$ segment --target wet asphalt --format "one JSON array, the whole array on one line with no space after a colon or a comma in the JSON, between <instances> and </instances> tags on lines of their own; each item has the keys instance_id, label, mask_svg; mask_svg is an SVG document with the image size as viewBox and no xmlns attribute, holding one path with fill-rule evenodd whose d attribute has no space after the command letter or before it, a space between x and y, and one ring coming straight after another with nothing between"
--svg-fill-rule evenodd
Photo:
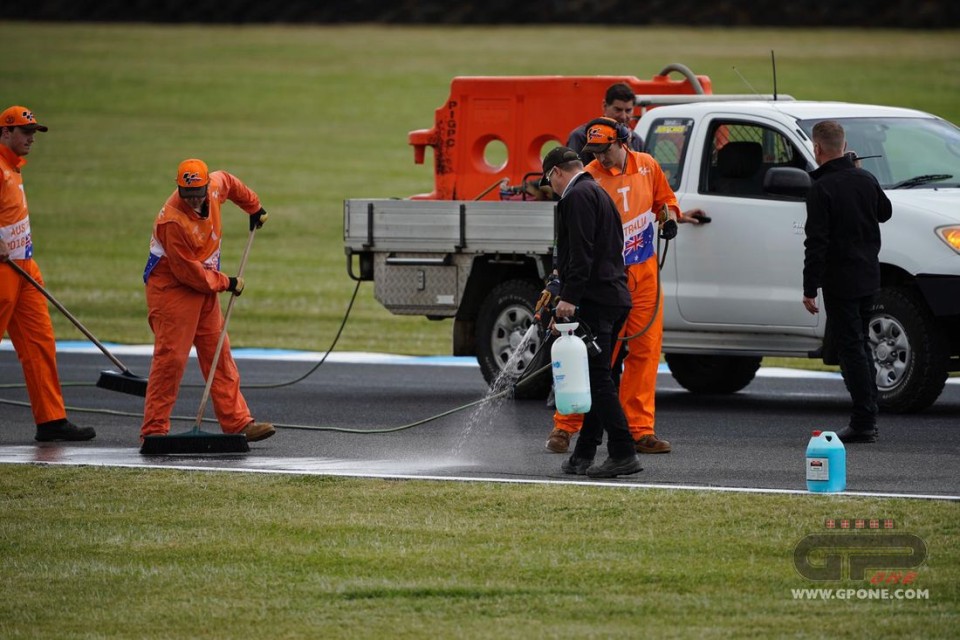
<instances>
[{"instance_id":1,"label":"wet asphalt","mask_svg":"<svg viewBox=\"0 0 960 640\"><path fill-rule=\"evenodd\" d=\"M377 476L486 479L498 481L559 481L572 479L559 471L563 456L546 451L543 445L552 427L552 411L541 401L495 400L408 428L403 427L485 398L488 391L477 366L328 362L300 383L273 388L245 387L244 392L255 418L280 425L276 436L252 445L248 454L216 457L148 457L137 454L142 399L93 387L99 371L111 365L98 354L59 354L61 380L87 384L63 388L69 416L77 424L96 427L97 438L86 443L36 444L29 408L0 403L0 462L144 465ZM696 396L681 389L666 372L659 374L657 400L657 434L673 443L672 453L642 456L643 472L612 481L626 485L689 486L798 491L805 490L805 448L813 430L839 430L846 422L849 400L839 376L782 376L765 370L744 391L728 396ZM877 444L847 444L848 492L960 497L960 385L951 382L935 405L914 415L881 414ZM297 378L313 366L314 362L249 359L237 359L245 385L282 383ZM174 433L192 428L203 389L196 361L191 361L175 412ZM22 383L22 374L14 353L0 353L0 384ZM122 360L134 372L145 376L149 368L148 356L126 356ZM0 400L26 401L25 389L0 389ZM136 413L132 416L87 412L79 409ZM204 415L213 417L212 405Z\"/></svg>"}]
</instances>

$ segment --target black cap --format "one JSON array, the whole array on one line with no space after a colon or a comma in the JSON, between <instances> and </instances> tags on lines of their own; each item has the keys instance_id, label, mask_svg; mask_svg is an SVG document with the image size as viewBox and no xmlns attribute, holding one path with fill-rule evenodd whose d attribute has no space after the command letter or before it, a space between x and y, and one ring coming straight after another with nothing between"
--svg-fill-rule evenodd
<instances>
[{"instance_id":1,"label":"black cap","mask_svg":"<svg viewBox=\"0 0 960 640\"><path fill-rule=\"evenodd\" d=\"M542 164L543 171L543 175L540 182L540 186L548 186L549 182L546 178L555 166L576 160L580 162L580 157L576 152L569 148L564 146L559 146L552 149L545 157Z\"/></svg>"}]
</instances>

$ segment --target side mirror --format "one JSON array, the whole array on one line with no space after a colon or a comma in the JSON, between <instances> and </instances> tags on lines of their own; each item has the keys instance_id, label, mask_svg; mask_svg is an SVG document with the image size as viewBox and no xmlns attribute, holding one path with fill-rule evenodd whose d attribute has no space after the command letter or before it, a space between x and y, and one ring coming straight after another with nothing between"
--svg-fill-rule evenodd
<instances>
[{"instance_id":1,"label":"side mirror","mask_svg":"<svg viewBox=\"0 0 960 640\"><path fill-rule=\"evenodd\" d=\"M771 194L796 198L804 198L809 190L812 182L808 173L802 169L791 167L775 167L768 170L764 175L763 186L764 191Z\"/></svg>"}]
</instances>

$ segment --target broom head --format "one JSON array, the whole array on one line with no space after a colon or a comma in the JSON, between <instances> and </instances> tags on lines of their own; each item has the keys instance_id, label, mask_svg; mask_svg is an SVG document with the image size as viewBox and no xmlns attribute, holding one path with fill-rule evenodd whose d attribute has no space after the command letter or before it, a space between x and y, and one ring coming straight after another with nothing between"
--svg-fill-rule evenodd
<instances>
[{"instance_id":1,"label":"broom head","mask_svg":"<svg viewBox=\"0 0 960 640\"><path fill-rule=\"evenodd\" d=\"M110 370L105 370L100 373L96 386L105 389L142 397L146 397L147 386L148 380L135 375L128 370L122 372L118 372Z\"/></svg>"},{"instance_id":2,"label":"broom head","mask_svg":"<svg viewBox=\"0 0 960 640\"><path fill-rule=\"evenodd\" d=\"M250 451L245 434L235 434L213 433L194 429L187 432L162 436L158 435L145 436L139 454L146 455L207 455L245 453Z\"/></svg>"}]
</instances>

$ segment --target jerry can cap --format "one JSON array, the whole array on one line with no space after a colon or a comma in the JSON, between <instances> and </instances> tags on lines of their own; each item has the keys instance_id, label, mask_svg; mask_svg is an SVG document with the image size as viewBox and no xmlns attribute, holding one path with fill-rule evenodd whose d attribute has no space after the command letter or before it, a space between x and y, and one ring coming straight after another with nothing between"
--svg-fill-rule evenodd
<instances>
[{"instance_id":1,"label":"jerry can cap","mask_svg":"<svg viewBox=\"0 0 960 640\"><path fill-rule=\"evenodd\" d=\"M819 430L814 430L812 433L813 437L817 437L821 435L823 431Z\"/></svg>"}]
</instances>

